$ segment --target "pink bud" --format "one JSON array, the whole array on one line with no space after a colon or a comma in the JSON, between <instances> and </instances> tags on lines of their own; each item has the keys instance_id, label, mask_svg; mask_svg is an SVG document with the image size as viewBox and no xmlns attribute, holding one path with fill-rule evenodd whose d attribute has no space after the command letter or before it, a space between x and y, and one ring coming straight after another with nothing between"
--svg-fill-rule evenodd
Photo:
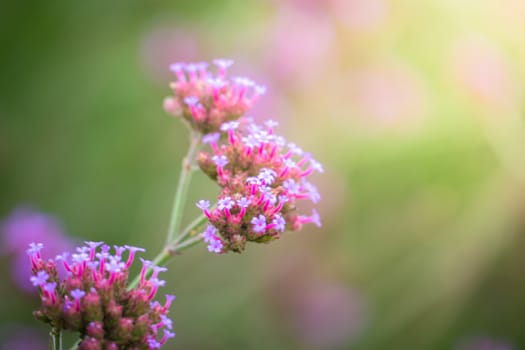
<instances>
[{"instance_id":1,"label":"pink bud","mask_svg":"<svg viewBox=\"0 0 525 350\"><path fill-rule=\"evenodd\" d=\"M79 344L78 349L79 350L102 350L102 346L101 341L91 337L87 337Z\"/></svg>"},{"instance_id":2,"label":"pink bud","mask_svg":"<svg viewBox=\"0 0 525 350\"><path fill-rule=\"evenodd\" d=\"M179 114L180 108L180 107L178 103L175 99L171 97L168 97L164 99L164 101L163 106L165 111L170 114L174 116L176 116Z\"/></svg>"},{"instance_id":3,"label":"pink bud","mask_svg":"<svg viewBox=\"0 0 525 350\"><path fill-rule=\"evenodd\" d=\"M107 340L104 346L104 350L119 350L119 349L118 345L114 342L108 341Z\"/></svg>"},{"instance_id":4,"label":"pink bud","mask_svg":"<svg viewBox=\"0 0 525 350\"><path fill-rule=\"evenodd\" d=\"M103 325L102 322L90 322L88 325L87 330L87 334L91 337L97 339L103 339L104 333Z\"/></svg>"}]
</instances>

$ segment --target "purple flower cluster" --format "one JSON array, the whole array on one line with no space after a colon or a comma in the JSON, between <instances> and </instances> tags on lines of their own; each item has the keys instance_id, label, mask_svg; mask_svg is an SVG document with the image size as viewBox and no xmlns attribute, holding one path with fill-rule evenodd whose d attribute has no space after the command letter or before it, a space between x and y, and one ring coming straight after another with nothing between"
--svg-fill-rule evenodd
<instances>
[{"instance_id":1,"label":"purple flower cluster","mask_svg":"<svg viewBox=\"0 0 525 350\"><path fill-rule=\"evenodd\" d=\"M314 185L306 179L313 173L325 171L320 163L293 143L288 143L285 138L274 133L276 122L269 120L262 126L258 125L243 117L237 122L226 122L219 129L227 134L223 137L219 133L206 135L205 139L211 146L212 152L201 152L198 156L198 163L203 172L219 184L221 189L215 209L210 209L210 201L200 200L197 205L209 219L210 224L203 233L204 240L208 245L208 251L219 253L230 251L239 252L244 250L246 241L267 242L278 239L285 230L299 230L303 224L312 223L321 226L320 218L316 210L310 216L298 214L297 205L298 200L309 200L315 204L320 200L320 195Z\"/></svg>"},{"instance_id":2,"label":"purple flower cluster","mask_svg":"<svg viewBox=\"0 0 525 350\"><path fill-rule=\"evenodd\" d=\"M176 74L177 81L170 83L174 93L174 97L167 97L164 102L164 107L167 112L175 116L180 116L190 124L192 128L204 134L218 131L223 123L236 120L245 114L258 98L265 93L265 88L244 77L228 78L227 69L233 64L232 60L217 59L213 61L218 73L214 74L208 70L208 64L204 62L192 63L175 63L170 66L170 70Z\"/></svg>"},{"instance_id":3,"label":"purple flower cluster","mask_svg":"<svg viewBox=\"0 0 525 350\"><path fill-rule=\"evenodd\" d=\"M164 306L154 299L159 287L166 283L157 276L167 268L155 266L149 261L141 259L143 264L138 287L127 290L128 273L137 252L144 249L128 246L115 246L112 253L110 247L102 242L86 242L85 246L78 247L74 253L63 253L54 259L44 260L41 255L42 243L31 243L27 253L30 258L32 270L31 283L40 291L41 307L33 313L37 319L49 324L56 329L77 331L80 335L79 349L158 349L176 334L171 332L173 322L167 316L168 310L175 297L167 294ZM67 271L66 278L59 278L57 268L61 264ZM150 278L146 278L146 273L150 268L153 272Z\"/></svg>"}]
</instances>

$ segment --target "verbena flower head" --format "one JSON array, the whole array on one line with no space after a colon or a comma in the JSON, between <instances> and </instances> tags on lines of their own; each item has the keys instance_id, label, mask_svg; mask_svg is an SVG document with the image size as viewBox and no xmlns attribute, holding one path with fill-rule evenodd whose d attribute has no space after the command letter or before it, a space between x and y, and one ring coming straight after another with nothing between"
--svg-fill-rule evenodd
<instances>
[{"instance_id":1,"label":"verbena flower head","mask_svg":"<svg viewBox=\"0 0 525 350\"><path fill-rule=\"evenodd\" d=\"M65 253L49 260L42 259L41 251L44 245L37 243L32 243L27 251L30 258L32 270L31 282L40 292L41 306L34 314L36 318L58 329L79 332L81 339L78 349L158 349L170 338L175 335L171 332L173 322L166 316L174 296L166 295L166 301L163 305L154 300L159 287L166 283L157 277L165 268L156 266L144 259L140 282L137 288L127 290L127 282L129 269L134 260L136 252L145 250L129 246L111 248L101 242L86 242L85 246L78 247L74 253ZM65 278L58 278L57 265L62 265L69 272ZM147 280L146 273L149 268L153 270L152 276Z\"/></svg>"},{"instance_id":2,"label":"verbena flower head","mask_svg":"<svg viewBox=\"0 0 525 350\"><path fill-rule=\"evenodd\" d=\"M265 94L265 88L244 77L237 77L231 78L227 76L227 69L233 64L232 60L217 59L213 61L216 73L212 73L208 68L208 64L203 62L193 63L176 63L171 65L170 70L176 75L177 81L170 83L174 93L173 97L165 98L164 107L167 112L175 116L180 116L188 122L192 128L204 134L216 132L223 125L233 126L236 124L223 124L239 119L253 105L260 95Z\"/></svg>"},{"instance_id":3,"label":"verbena flower head","mask_svg":"<svg viewBox=\"0 0 525 350\"><path fill-rule=\"evenodd\" d=\"M315 186L308 181L308 177L314 172L323 172L322 165L294 144L286 142L284 138L275 134L273 129L278 124L273 121L267 121L264 126L258 125L243 117L238 124L226 123L219 128L228 135L222 139L212 138L210 142L212 152L201 152L198 157L198 163L203 172L216 182L221 188L216 207L211 209L208 201L199 201L197 205L209 219L210 224L203 235L209 251L219 253L230 251L239 252L244 250L246 241L267 242L277 239L287 230L299 230L305 223L313 223L321 227L319 215L314 209L311 215L299 214L297 206L299 200L308 200L316 204L321 198Z\"/></svg>"}]
</instances>

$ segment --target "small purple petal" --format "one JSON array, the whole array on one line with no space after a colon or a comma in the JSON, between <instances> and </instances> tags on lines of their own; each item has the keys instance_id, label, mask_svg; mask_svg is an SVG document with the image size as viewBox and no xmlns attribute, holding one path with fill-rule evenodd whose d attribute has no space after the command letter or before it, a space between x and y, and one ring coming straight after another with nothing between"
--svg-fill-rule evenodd
<instances>
[{"instance_id":1,"label":"small purple petal","mask_svg":"<svg viewBox=\"0 0 525 350\"><path fill-rule=\"evenodd\" d=\"M233 66L234 61L229 59L217 59L213 60L213 63L220 68L225 69L229 68L232 64Z\"/></svg>"},{"instance_id":2,"label":"small purple petal","mask_svg":"<svg viewBox=\"0 0 525 350\"><path fill-rule=\"evenodd\" d=\"M71 297L72 297L76 300L80 300L81 298L85 296L86 293L82 290L78 289L75 289L70 292Z\"/></svg>"},{"instance_id":3,"label":"small purple petal","mask_svg":"<svg viewBox=\"0 0 525 350\"><path fill-rule=\"evenodd\" d=\"M196 204L196 205L199 209L204 210L208 209L210 206L210 202L206 200L199 200Z\"/></svg>"},{"instance_id":4,"label":"small purple petal","mask_svg":"<svg viewBox=\"0 0 525 350\"><path fill-rule=\"evenodd\" d=\"M212 157L212 161L219 167L223 167L227 164L229 163L228 159L226 156L222 155L218 156L219 155L216 155Z\"/></svg>"},{"instance_id":5,"label":"small purple petal","mask_svg":"<svg viewBox=\"0 0 525 350\"><path fill-rule=\"evenodd\" d=\"M259 217L254 217L251 221L251 222L253 226L253 231L257 233L264 233L266 230L266 217L262 215L257 216Z\"/></svg>"}]
</instances>

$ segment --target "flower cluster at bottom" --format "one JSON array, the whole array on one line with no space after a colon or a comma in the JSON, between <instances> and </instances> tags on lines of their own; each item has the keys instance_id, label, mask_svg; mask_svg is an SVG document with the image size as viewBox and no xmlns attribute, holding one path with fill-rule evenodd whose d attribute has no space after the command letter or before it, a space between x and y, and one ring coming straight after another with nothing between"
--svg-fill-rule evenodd
<instances>
[{"instance_id":1,"label":"flower cluster at bottom","mask_svg":"<svg viewBox=\"0 0 525 350\"><path fill-rule=\"evenodd\" d=\"M167 316L168 310L175 297L171 295L166 295L166 302L162 304L153 300L159 287L164 285L165 281L159 279L157 275L167 269L155 266L149 261L141 259L143 264L138 287L127 290L128 273L137 251L144 251L143 249L129 246L114 246L114 254L110 253L111 248L101 242L86 242L86 246L78 247L75 253L65 253L47 261L42 259L40 251L44 246L40 243L32 243L27 251L30 258L32 269L31 283L40 290L41 306L34 314L37 319L49 324L56 330L78 331L81 339L77 349L91 350L102 349L134 349L141 350L158 349L175 334L171 332L173 322ZM58 277L57 264L63 264L68 273L66 278L62 280ZM152 270L152 277L146 278L148 269Z\"/></svg>"}]
</instances>

